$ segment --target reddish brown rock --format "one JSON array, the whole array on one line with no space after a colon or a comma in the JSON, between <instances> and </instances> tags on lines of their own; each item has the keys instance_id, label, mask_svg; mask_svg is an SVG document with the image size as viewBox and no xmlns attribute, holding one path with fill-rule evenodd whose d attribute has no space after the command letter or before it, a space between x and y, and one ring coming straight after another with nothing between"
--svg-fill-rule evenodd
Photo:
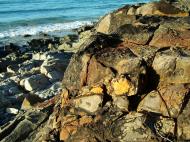
<instances>
[{"instance_id":1,"label":"reddish brown rock","mask_svg":"<svg viewBox=\"0 0 190 142\"><path fill-rule=\"evenodd\" d=\"M184 100L186 96L189 92L189 89L187 88L182 84L177 84L175 85L170 85L162 86L159 88L159 92L164 101L167 106L167 107L170 117L175 118L177 118L180 112L185 100Z\"/></svg>"},{"instance_id":2,"label":"reddish brown rock","mask_svg":"<svg viewBox=\"0 0 190 142\"><path fill-rule=\"evenodd\" d=\"M118 28L116 32L123 40L125 42L133 43L135 44L142 45L146 45L152 37L154 33L155 29L155 27L150 27L152 26L147 27L142 25L129 24L125 24L127 25L124 25Z\"/></svg>"},{"instance_id":3,"label":"reddish brown rock","mask_svg":"<svg viewBox=\"0 0 190 142\"><path fill-rule=\"evenodd\" d=\"M167 23L162 25L161 25L155 33L154 36L149 45L161 48L166 47L172 47L170 46L179 47L190 48L190 33L188 29L189 27L185 27L181 24L183 23L177 23L173 24L171 23Z\"/></svg>"},{"instance_id":4,"label":"reddish brown rock","mask_svg":"<svg viewBox=\"0 0 190 142\"><path fill-rule=\"evenodd\" d=\"M88 85L94 85L92 84L102 83L106 80L109 80L114 77L114 74L109 67L106 67L101 64L98 62L97 61L94 56L93 58L92 56L92 58L89 63L88 69L87 82Z\"/></svg>"}]
</instances>

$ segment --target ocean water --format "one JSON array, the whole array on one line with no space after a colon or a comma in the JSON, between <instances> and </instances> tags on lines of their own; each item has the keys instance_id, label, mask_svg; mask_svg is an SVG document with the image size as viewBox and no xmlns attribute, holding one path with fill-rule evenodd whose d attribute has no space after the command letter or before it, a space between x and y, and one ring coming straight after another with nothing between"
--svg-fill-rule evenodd
<instances>
[{"instance_id":1,"label":"ocean water","mask_svg":"<svg viewBox=\"0 0 190 142\"><path fill-rule=\"evenodd\" d=\"M150 0L0 0L0 39L12 37L21 36L28 34L31 35L35 35L41 33L41 32L46 33L53 33L66 32L84 25L88 24L92 24L92 22L96 21L105 14L126 4L142 3L152 1Z\"/></svg>"}]
</instances>

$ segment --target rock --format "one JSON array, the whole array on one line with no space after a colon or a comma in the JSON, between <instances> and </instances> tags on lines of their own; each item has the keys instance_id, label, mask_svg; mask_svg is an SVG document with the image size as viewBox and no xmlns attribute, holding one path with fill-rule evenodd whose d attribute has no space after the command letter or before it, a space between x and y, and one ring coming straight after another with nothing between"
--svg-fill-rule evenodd
<instances>
[{"instance_id":1,"label":"rock","mask_svg":"<svg viewBox=\"0 0 190 142\"><path fill-rule=\"evenodd\" d=\"M127 15L127 10L128 12L129 7L125 6L125 7L113 12L109 14L108 14L101 19L100 20L97 24L96 27L96 31L99 32L107 34L110 34L116 32L117 29L122 26L126 24L129 24L133 22L136 18L134 15Z\"/></svg>"},{"instance_id":2,"label":"rock","mask_svg":"<svg viewBox=\"0 0 190 142\"><path fill-rule=\"evenodd\" d=\"M21 108L23 110L27 110L32 108L38 103L42 102L43 100L37 96L35 95L30 95L26 96L22 103Z\"/></svg>"},{"instance_id":3,"label":"rock","mask_svg":"<svg viewBox=\"0 0 190 142\"><path fill-rule=\"evenodd\" d=\"M0 140L3 142L13 142L25 140L29 135L31 133L39 127L39 126L47 117L48 116L47 113L38 111L37 112L33 112L29 111L31 112L27 112L23 115L22 119L18 117L12 122L14 123L7 124L2 130L1 128L0 135Z\"/></svg>"},{"instance_id":4,"label":"rock","mask_svg":"<svg viewBox=\"0 0 190 142\"><path fill-rule=\"evenodd\" d=\"M91 96L85 96L77 98L73 100L74 104L75 107L78 108L79 108L93 114L93 113L97 112L100 107L102 104L103 100L101 95L93 95Z\"/></svg>"},{"instance_id":5,"label":"rock","mask_svg":"<svg viewBox=\"0 0 190 142\"><path fill-rule=\"evenodd\" d=\"M51 83L52 81L52 83L57 81L61 81L63 77L63 73L56 71L52 71L48 73L47 76L50 80Z\"/></svg>"},{"instance_id":6,"label":"rock","mask_svg":"<svg viewBox=\"0 0 190 142\"><path fill-rule=\"evenodd\" d=\"M62 91L61 82L56 82L52 84L53 85L45 86L47 87L42 90L37 91L33 91L33 95L34 94L43 99L47 99L52 97L56 95L59 95L61 92Z\"/></svg>"},{"instance_id":7,"label":"rock","mask_svg":"<svg viewBox=\"0 0 190 142\"><path fill-rule=\"evenodd\" d=\"M50 85L50 83L47 77L46 76L41 74L36 74L38 75L33 75L30 77L25 79L24 84L25 89L28 91L39 90L44 88L48 85Z\"/></svg>"},{"instance_id":8,"label":"rock","mask_svg":"<svg viewBox=\"0 0 190 142\"><path fill-rule=\"evenodd\" d=\"M40 72L43 74L48 75L48 73L53 72L51 73L58 71L60 72L60 74L64 73L65 70L68 64L68 61L65 62L65 60L53 59L49 60L45 60L41 66L40 68ZM58 76L58 73L57 74Z\"/></svg>"},{"instance_id":9,"label":"rock","mask_svg":"<svg viewBox=\"0 0 190 142\"><path fill-rule=\"evenodd\" d=\"M165 85L158 88L160 89L158 89L161 96L167 107L168 111L170 115L170 117L175 118L177 118L180 113L185 101L185 99L189 92L189 89L183 85L181 84L173 84L171 85Z\"/></svg>"},{"instance_id":10,"label":"rock","mask_svg":"<svg viewBox=\"0 0 190 142\"><path fill-rule=\"evenodd\" d=\"M149 128L145 125L144 124L145 120L145 116L143 114L139 113L132 112L125 116L120 118L120 119L115 122L116 126L113 130L114 136L117 137L118 137L118 141L134 141L132 142L139 141L144 141L146 138L146 141L153 141L154 137Z\"/></svg>"},{"instance_id":11,"label":"rock","mask_svg":"<svg viewBox=\"0 0 190 142\"><path fill-rule=\"evenodd\" d=\"M147 15L157 15L162 16L177 17L185 17L189 16L189 13L187 12L185 12L163 1L159 1L161 2L154 2L145 4L142 6L138 8L137 7L136 14L138 15L140 14L144 16Z\"/></svg>"},{"instance_id":12,"label":"rock","mask_svg":"<svg viewBox=\"0 0 190 142\"><path fill-rule=\"evenodd\" d=\"M81 117L79 121L79 125L83 126L84 125L92 123L93 121L92 117L86 116L82 116L84 117Z\"/></svg>"},{"instance_id":13,"label":"rock","mask_svg":"<svg viewBox=\"0 0 190 142\"><path fill-rule=\"evenodd\" d=\"M159 76L160 77L160 81L162 81L166 83L190 83L190 77L189 73L190 63L189 64L190 57L190 53L182 51L181 49L173 49L175 50L170 49L172 50L168 50L161 52L157 53L157 54L153 62L153 65L152 65L154 69Z\"/></svg>"},{"instance_id":14,"label":"rock","mask_svg":"<svg viewBox=\"0 0 190 142\"><path fill-rule=\"evenodd\" d=\"M9 107L12 105L10 100L2 94L0 96L0 108L4 108Z\"/></svg>"},{"instance_id":15,"label":"rock","mask_svg":"<svg viewBox=\"0 0 190 142\"><path fill-rule=\"evenodd\" d=\"M190 101L188 101L188 102L184 109L177 119L177 136L179 141L182 140L188 140L186 141L190 140L190 118L189 120L190 114L190 110L189 112L190 106Z\"/></svg>"},{"instance_id":16,"label":"rock","mask_svg":"<svg viewBox=\"0 0 190 142\"><path fill-rule=\"evenodd\" d=\"M154 35L149 45L161 48L166 47L181 47L188 48L189 50L190 44L190 37L189 30L190 24L186 21L182 19L181 20L177 19L179 20L169 22L165 22L165 23L159 26L159 27L154 34Z\"/></svg>"},{"instance_id":17,"label":"rock","mask_svg":"<svg viewBox=\"0 0 190 142\"><path fill-rule=\"evenodd\" d=\"M139 104L137 110L139 112L146 111L155 113L160 114L162 114L164 116L169 116L169 111L168 113L167 107L165 103L159 93L160 92L154 91L151 92L143 98L143 99Z\"/></svg>"},{"instance_id":18,"label":"rock","mask_svg":"<svg viewBox=\"0 0 190 142\"><path fill-rule=\"evenodd\" d=\"M43 63L41 61L31 60L27 61L26 61L21 64L18 65L18 71L17 69L18 73L23 74L25 74L31 71L32 70L38 69L41 65Z\"/></svg>"},{"instance_id":19,"label":"rock","mask_svg":"<svg viewBox=\"0 0 190 142\"><path fill-rule=\"evenodd\" d=\"M59 135L60 139L60 140L64 141L68 139L70 135L68 131L66 129L62 129L60 133L60 137Z\"/></svg>"},{"instance_id":20,"label":"rock","mask_svg":"<svg viewBox=\"0 0 190 142\"><path fill-rule=\"evenodd\" d=\"M121 78L116 78L112 80L111 85L113 89L113 95L119 96L124 95L130 96L135 95L137 91L135 89L134 85L128 80L124 77L119 77Z\"/></svg>"},{"instance_id":21,"label":"rock","mask_svg":"<svg viewBox=\"0 0 190 142\"><path fill-rule=\"evenodd\" d=\"M0 83L0 93L1 95L5 95L12 94L13 95L21 92L19 88L18 87L18 86L14 81L10 79L7 79L1 82Z\"/></svg>"},{"instance_id":22,"label":"rock","mask_svg":"<svg viewBox=\"0 0 190 142\"><path fill-rule=\"evenodd\" d=\"M62 51L63 50L70 50L68 49L73 50L71 48L73 47L69 44L65 43L61 44L58 48L58 50Z\"/></svg>"},{"instance_id":23,"label":"rock","mask_svg":"<svg viewBox=\"0 0 190 142\"><path fill-rule=\"evenodd\" d=\"M128 112L129 102L126 96L115 96L117 97L113 97L113 102L116 107L120 110L126 112Z\"/></svg>"},{"instance_id":24,"label":"rock","mask_svg":"<svg viewBox=\"0 0 190 142\"><path fill-rule=\"evenodd\" d=\"M78 89L83 86L86 82L85 77L87 74L86 70L88 67L88 62L90 61L91 57L91 53L96 50L97 51L99 47L108 45L112 46L118 42L119 42L116 38L103 35L104 34L100 34L100 35L93 36L89 39L81 46L79 52L73 55L67 68L64 74L63 85L68 88ZM95 78L98 77L97 75ZM103 43L102 44L102 45L99 44ZM107 42L108 41L110 42ZM95 47L97 48L94 48Z\"/></svg>"},{"instance_id":25,"label":"rock","mask_svg":"<svg viewBox=\"0 0 190 142\"><path fill-rule=\"evenodd\" d=\"M40 60L55 60L53 59L57 60L55 59L60 60L67 61L67 63L70 58L72 54L70 53L65 53L58 51L48 51L42 54L40 54Z\"/></svg>"},{"instance_id":26,"label":"rock","mask_svg":"<svg viewBox=\"0 0 190 142\"><path fill-rule=\"evenodd\" d=\"M117 29L116 33L125 41L123 42L127 42L136 44L141 45L145 45L149 42L153 35L155 30L156 30L156 28L152 26L147 27L142 25L126 24L127 25L123 25Z\"/></svg>"},{"instance_id":27,"label":"rock","mask_svg":"<svg viewBox=\"0 0 190 142\"><path fill-rule=\"evenodd\" d=\"M84 84L92 85L97 83L104 82L106 80L110 80L114 75L114 74L109 67L106 67L101 64L98 62L97 61L93 56L92 58L87 60L84 64L86 63L88 64L88 68L87 65L85 69L85 64L81 73L81 83ZM84 81L82 80L84 77ZM83 57L85 57L84 55ZM85 79L86 77L86 81ZM84 58L83 59L84 61Z\"/></svg>"},{"instance_id":28,"label":"rock","mask_svg":"<svg viewBox=\"0 0 190 142\"><path fill-rule=\"evenodd\" d=\"M175 127L176 125L174 120L170 118L168 118L160 117L156 122L154 128L155 126L156 132L157 134L161 134L162 136L168 138L166 137L170 137L174 138L175 134Z\"/></svg>"},{"instance_id":29,"label":"rock","mask_svg":"<svg viewBox=\"0 0 190 142\"><path fill-rule=\"evenodd\" d=\"M14 115L18 114L19 110L15 108L7 108L6 111L7 113L14 114Z\"/></svg>"},{"instance_id":30,"label":"rock","mask_svg":"<svg viewBox=\"0 0 190 142\"><path fill-rule=\"evenodd\" d=\"M18 71L18 66L16 65L11 65L7 67L7 72L10 73L14 73L12 74L16 73L17 69Z\"/></svg>"}]
</instances>

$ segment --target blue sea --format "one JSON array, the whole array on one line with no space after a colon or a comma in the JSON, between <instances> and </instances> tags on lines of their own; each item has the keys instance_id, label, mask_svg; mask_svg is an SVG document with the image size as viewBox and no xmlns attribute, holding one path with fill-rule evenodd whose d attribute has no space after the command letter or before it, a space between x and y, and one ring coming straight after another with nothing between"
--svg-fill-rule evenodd
<instances>
[{"instance_id":1,"label":"blue sea","mask_svg":"<svg viewBox=\"0 0 190 142\"><path fill-rule=\"evenodd\" d=\"M27 35L35 35L41 33L54 33L67 32L84 25L88 24L92 24L92 22L96 21L105 14L126 4L142 3L152 1L150 0L0 0L0 39L6 38Z\"/></svg>"}]
</instances>

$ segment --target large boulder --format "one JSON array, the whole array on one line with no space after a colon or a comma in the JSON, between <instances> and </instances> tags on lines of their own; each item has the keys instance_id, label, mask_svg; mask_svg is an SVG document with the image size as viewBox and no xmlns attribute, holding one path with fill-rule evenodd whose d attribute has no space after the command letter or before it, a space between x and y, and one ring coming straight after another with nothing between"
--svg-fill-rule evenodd
<instances>
[{"instance_id":1,"label":"large boulder","mask_svg":"<svg viewBox=\"0 0 190 142\"><path fill-rule=\"evenodd\" d=\"M180 19L176 20L172 20L163 24L161 24L154 34L154 35L149 45L161 48L166 47L177 47L190 48L190 33L189 31L190 25L188 21L188 19Z\"/></svg>"},{"instance_id":2,"label":"large boulder","mask_svg":"<svg viewBox=\"0 0 190 142\"><path fill-rule=\"evenodd\" d=\"M160 81L164 81L166 83L190 83L190 76L189 72L190 64L189 59L190 61L190 55L189 51L185 52L184 50L178 49L170 49L157 53L153 62L153 68L159 76L160 77Z\"/></svg>"},{"instance_id":3,"label":"large boulder","mask_svg":"<svg viewBox=\"0 0 190 142\"><path fill-rule=\"evenodd\" d=\"M146 111L163 115L164 116L168 116L173 118L177 118L181 111L183 107L186 98L186 94L187 96L189 92L189 89L185 87L185 86L181 84L175 84L177 85L172 84L174 85L168 85L160 86L158 90L159 91L153 91L146 96L144 98L140 103L138 107L138 111Z\"/></svg>"},{"instance_id":4,"label":"large boulder","mask_svg":"<svg viewBox=\"0 0 190 142\"><path fill-rule=\"evenodd\" d=\"M163 1L159 1L161 2L154 2L145 4L142 6L138 8L137 7L136 13L137 15L140 14L144 16L147 15L154 15L174 17L184 17L189 16L189 13L187 12L185 12L175 7L170 4Z\"/></svg>"},{"instance_id":5,"label":"large boulder","mask_svg":"<svg viewBox=\"0 0 190 142\"><path fill-rule=\"evenodd\" d=\"M117 29L123 25L132 23L136 18L134 15L128 15L127 13L129 8L130 7L126 6L122 8L109 14L108 14L101 19L97 24L96 27L95 26L97 32L105 33L106 34L110 34L116 32Z\"/></svg>"}]
</instances>

